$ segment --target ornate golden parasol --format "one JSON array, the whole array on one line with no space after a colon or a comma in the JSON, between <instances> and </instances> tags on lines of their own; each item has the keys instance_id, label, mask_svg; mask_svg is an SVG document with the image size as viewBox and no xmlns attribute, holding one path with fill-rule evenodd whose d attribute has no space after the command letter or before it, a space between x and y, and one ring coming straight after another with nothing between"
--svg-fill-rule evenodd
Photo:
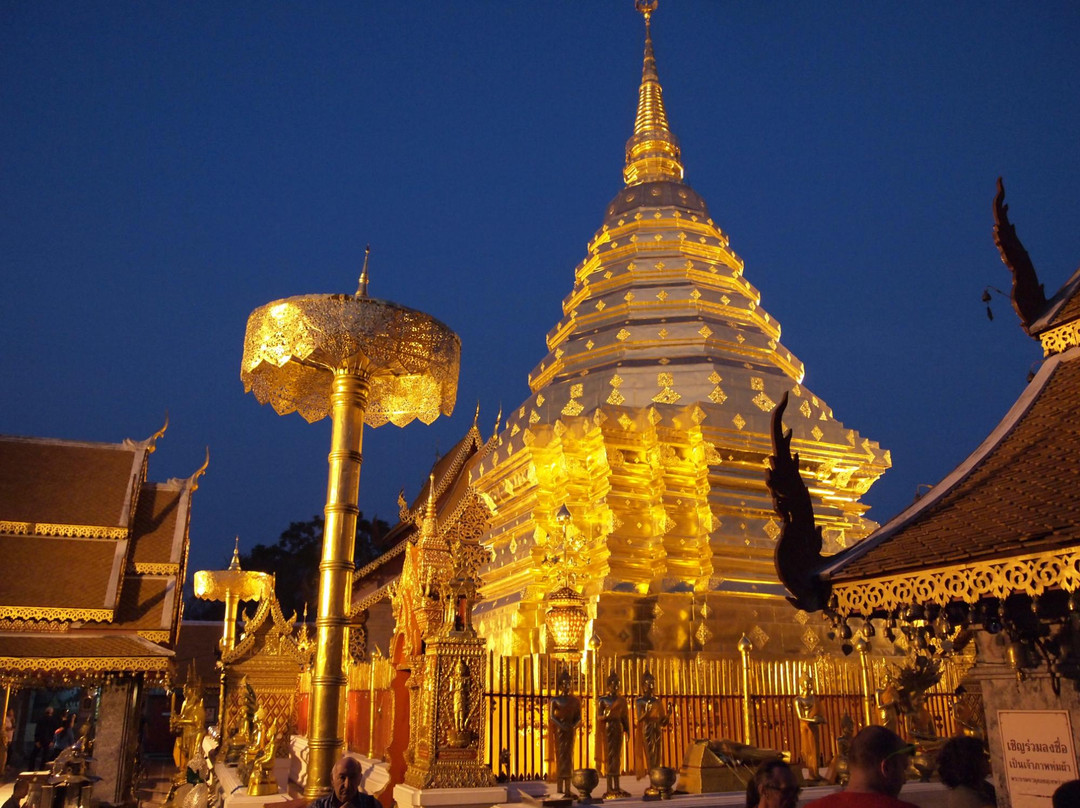
<instances>
[{"instance_id":1,"label":"ornate golden parasol","mask_svg":"<svg viewBox=\"0 0 1080 808\"><path fill-rule=\"evenodd\" d=\"M347 682L344 664L356 524L363 423L377 426L390 422L402 427L417 418L429 424L441 413L450 415L455 404L461 340L443 323L421 312L367 296L367 259L356 295L315 295L294 297L273 302L253 311L248 321L241 372L245 389L283 415L296 411L310 423L331 414L333 423L316 630L316 649L309 717L309 765L305 796L315 798L329 791L331 768L344 748L344 707Z\"/></svg>"}]
</instances>

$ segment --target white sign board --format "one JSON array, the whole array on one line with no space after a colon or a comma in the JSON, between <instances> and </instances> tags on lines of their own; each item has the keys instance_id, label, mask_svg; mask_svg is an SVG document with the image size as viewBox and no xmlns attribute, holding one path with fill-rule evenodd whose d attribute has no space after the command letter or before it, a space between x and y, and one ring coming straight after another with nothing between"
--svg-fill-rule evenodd
<instances>
[{"instance_id":1,"label":"white sign board","mask_svg":"<svg viewBox=\"0 0 1080 808\"><path fill-rule=\"evenodd\" d=\"M1018 711L1002 710L998 714L1007 784L1013 808L1046 808L1053 793L1060 784L1077 778L1077 763L1069 711Z\"/></svg>"}]
</instances>

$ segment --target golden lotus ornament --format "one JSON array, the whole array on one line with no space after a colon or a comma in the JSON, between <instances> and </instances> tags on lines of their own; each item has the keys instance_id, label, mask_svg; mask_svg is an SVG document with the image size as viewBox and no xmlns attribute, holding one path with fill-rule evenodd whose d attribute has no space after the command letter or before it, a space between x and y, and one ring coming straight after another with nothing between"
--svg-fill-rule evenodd
<instances>
[{"instance_id":1,"label":"golden lotus ornament","mask_svg":"<svg viewBox=\"0 0 1080 808\"><path fill-rule=\"evenodd\" d=\"M363 426L392 423L401 427L416 419L429 424L441 414L450 415L455 405L461 341L447 326L427 314L389 302L368 297L366 263L357 295L310 295L287 298L264 305L249 315L240 375L246 389L281 415L297 412L310 423L330 415L333 422L316 629L316 654L313 668L309 718L309 763L305 797L314 798L329 792L331 768L344 750L344 710L347 682L345 659L351 592Z\"/></svg>"}]
</instances>

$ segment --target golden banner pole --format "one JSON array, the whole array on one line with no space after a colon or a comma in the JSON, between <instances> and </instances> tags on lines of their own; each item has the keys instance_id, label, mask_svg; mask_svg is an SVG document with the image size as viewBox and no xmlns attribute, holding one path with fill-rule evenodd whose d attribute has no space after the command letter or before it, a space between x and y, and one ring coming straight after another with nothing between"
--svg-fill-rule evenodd
<instances>
[{"instance_id":1,"label":"golden banner pole","mask_svg":"<svg viewBox=\"0 0 1080 808\"><path fill-rule=\"evenodd\" d=\"M368 756L371 760L375 758L374 750L375 750L374 736L375 730L375 714L376 708L375 704L376 694L375 667L376 656L380 654L377 649L370 656L369 664L370 670L369 693L369 735Z\"/></svg>"},{"instance_id":2,"label":"golden banner pole","mask_svg":"<svg viewBox=\"0 0 1080 808\"><path fill-rule=\"evenodd\" d=\"M863 708L864 726L869 726L874 723L872 719L873 693L868 655L870 648L868 641L861 637L855 643L855 648L859 655L863 695Z\"/></svg>"},{"instance_id":3,"label":"golden banner pole","mask_svg":"<svg viewBox=\"0 0 1080 808\"><path fill-rule=\"evenodd\" d=\"M743 742L748 745L753 745L754 736L751 719L750 664L750 653L753 649L753 645L749 638L744 634L738 643L738 649L741 657L742 703L743 721L744 725Z\"/></svg>"}]
</instances>

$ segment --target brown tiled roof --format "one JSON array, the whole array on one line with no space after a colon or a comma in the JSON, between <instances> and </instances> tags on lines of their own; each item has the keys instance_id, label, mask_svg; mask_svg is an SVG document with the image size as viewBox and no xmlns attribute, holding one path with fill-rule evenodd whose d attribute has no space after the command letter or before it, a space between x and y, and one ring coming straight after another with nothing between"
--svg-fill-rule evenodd
<instances>
[{"instance_id":1,"label":"brown tiled roof","mask_svg":"<svg viewBox=\"0 0 1080 808\"><path fill-rule=\"evenodd\" d=\"M1049 358L1001 424L966 461L918 502L850 550L834 557L826 572L833 581L850 581L981 560L1034 553L1080 544L1080 407L1076 406L1080 389L1080 348Z\"/></svg>"},{"instance_id":2,"label":"brown tiled roof","mask_svg":"<svg viewBox=\"0 0 1080 808\"><path fill-rule=\"evenodd\" d=\"M0 614L10 614L13 607L29 607L55 609L113 610L118 592L118 583L123 571L127 540L44 537L0 534Z\"/></svg>"},{"instance_id":3,"label":"brown tiled roof","mask_svg":"<svg viewBox=\"0 0 1080 808\"><path fill-rule=\"evenodd\" d=\"M171 628L172 616L175 611L175 587L170 591L169 584L175 584L175 578L128 575L125 580L121 592L120 602L112 625L117 628L132 630L167 630Z\"/></svg>"},{"instance_id":4,"label":"brown tiled roof","mask_svg":"<svg viewBox=\"0 0 1080 808\"><path fill-rule=\"evenodd\" d=\"M56 440L0 436L0 521L129 528L135 488L140 482L146 449L146 443L106 444L80 443Z\"/></svg>"},{"instance_id":5,"label":"brown tiled roof","mask_svg":"<svg viewBox=\"0 0 1080 808\"><path fill-rule=\"evenodd\" d=\"M180 563L182 557L183 545L183 532L186 526L190 497L185 496L186 490L179 485L146 483L142 487L134 522L132 562L136 564Z\"/></svg>"},{"instance_id":6,"label":"brown tiled roof","mask_svg":"<svg viewBox=\"0 0 1080 808\"><path fill-rule=\"evenodd\" d=\"M178 674L186 679L189 663L194 660L196 667L196 673L205 685L217 681L219 675L215 668L217 657L218 642L222 634L222 623L218 621L190 621L184 620L181 624L177 642L175 663Z\"/></svg>"},{"instance_id":7,"label":"brown tiled roof","mask_svg":"<svg viewBox=\"0 0 1080 808\"><path fill-rule=\"evenodd\" d=\"M1080 268L1074 274L1047 304L1047 314L1040 318L1033 326L1033 332L1041 332L1067 323L1080 317L1080 272Z\"/></svg>"},{"instance_id":8,"label":"brown tiled roof","mask_svg":"<svg viewBox=\"0 0 1080 808\"><path fill-rule=\"evenodd\" d=\"M172 652L139 637L82 631L63 634L39 634L12 632L0 633L0 674L21 679L31 679L38 674L76 674L80 672L166 671L171 665Z\"/></svg>"}]
</instances>

